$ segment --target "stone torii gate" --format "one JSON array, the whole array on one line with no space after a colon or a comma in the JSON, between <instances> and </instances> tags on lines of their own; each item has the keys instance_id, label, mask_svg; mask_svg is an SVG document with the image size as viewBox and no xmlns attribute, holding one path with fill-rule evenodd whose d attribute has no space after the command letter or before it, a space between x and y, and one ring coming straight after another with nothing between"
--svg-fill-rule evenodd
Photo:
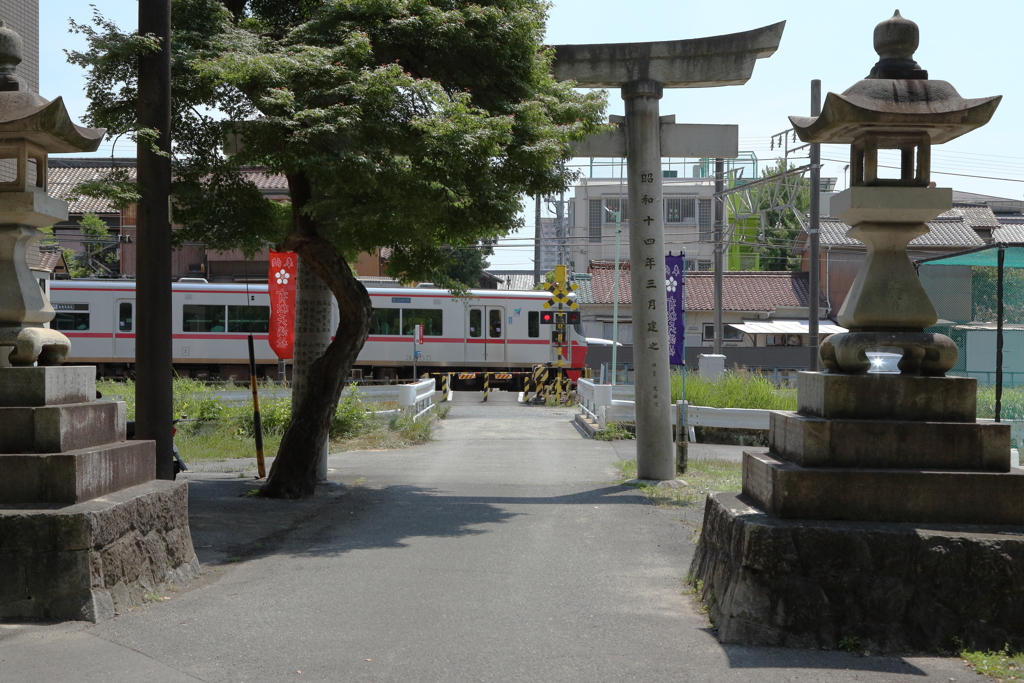
<instances>
[{"instance_id":1,"label":"stone torii gate","mask_svg":"<svg viewBox=\"0 0 1024 683\"><path fill-rule=\"evenodd\" d=\"M661 156L735 157L737 153L737 129L729 126L689 126L661 120L658 104L665 87L689 88L742 85L751 77L756 59L769 57L777 50L786 22L782 22L758 29L715 37L663 42L555 46L554 74L557 79L574 80L580 87L620 88L625 104L625 121L619 130L596 136L577 147L580 156L627 156L628 195L631 215L629 237L636 394L637 478L643 480L668 481L676 478L676 463L671 431L671 413Z\"/></svg>"}]
</instances>

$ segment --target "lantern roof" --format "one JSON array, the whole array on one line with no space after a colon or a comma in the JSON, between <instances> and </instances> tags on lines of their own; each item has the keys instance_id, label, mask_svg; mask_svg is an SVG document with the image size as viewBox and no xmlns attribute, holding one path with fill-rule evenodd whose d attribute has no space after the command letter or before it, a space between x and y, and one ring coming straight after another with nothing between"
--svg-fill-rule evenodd
<instances>
[{"instance_id":1,"label":"lantern roof","mask_svg":"<svg viewBox=\"0 0 1024 683\"><path fill-rule=\"evenodd\" d=\"M82 127L73 123L61 98L50 101L33 92L27 91L15 75L16 66L22 61L22 43L18 34L5 26L4 22L0 20L0 140L27 140L48 153L67 153L96 151L103 138L106 130Z\"/></svg>"},{"instance_id":2,"label":"lantern roof","mask_svg":"<svg viewBox=\"0 0 1024 683\"><path fill-rule=\"evenodd\" d=\"M878 25L874 33L874 47L880 58L868 77L858 82L841 94L828 93L820 115L815 117L789 116L798 136L805 142L850 144L866 132L895 133L928 133L932 144L945 143L989 122L1002 96L973 99L963 99L952 85L944 81L928 79L928 73L913 60L913 52L917 49L919 32L916 23L903 18L897 10L894 16Z\"/></svg>"}]
</instances>

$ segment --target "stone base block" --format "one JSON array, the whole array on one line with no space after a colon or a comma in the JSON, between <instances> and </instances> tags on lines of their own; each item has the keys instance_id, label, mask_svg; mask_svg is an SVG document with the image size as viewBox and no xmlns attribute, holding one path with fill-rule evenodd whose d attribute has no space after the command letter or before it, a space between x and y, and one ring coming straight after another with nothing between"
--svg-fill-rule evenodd
<instances>
[{"instance_id":1,"label":"stone base block","mask_svg":"<svg viewBox=\"0 0 1024 683\"><path fill-rule=\"evenodd\" d=\"M851 375L817 372L799 372L798 377L798 412L803 415L832 419L888 420L949 422L974 422L976 418L976 380L972 378L911 376L876 374Z\"/></svg>"},{"instance_id":2,"label":"stone base block","mask_svg":"<svg viewBox=\"0 0 1024 683\"><path fill-rule=\"evenodd\" d=\"M743 493L771 515L786 519L869 521L886 522L995 524L1000 525L1024 525L1024 470L1013 470L1008 473L964 471L804 468L779 459L766 452L744 452L743 471Z\"/></svg>"},{"instance_id":3,"label":"stone base block","mask_svg":"<svg viewBox=\"0 0 1024 683\"><path fill-rule=\"evenodd\" d=\"M957 469L1008 472L1010 468L1011 427L1007 424L876 420L825 419L800 415L790 412L777 411L770 414L769 447L771 453L787 461L806 467L844 467L914 469Z\"/></svg>"},{"instance_id":4,"label":"stone base block","mask_svg":"<svg viewBox=\"0 0 1024 683\"><path fill-rule=\"evenodd\" d=\"M0 407L0 453L52 453L87 448L125 440L125 404L121 402L95 402L36 407Z\"/></svg>"},{"instance_id":5,"label":"stone base block","mask_svg":"<svg viewBox=\"0 0 1024 683\"><path fill-rule=\"evenodd\" d=\"M0 368L0 407L13 407L54 405L92 402L96 397L95 379L96 369L92 366L59 366L57 367L22 367Z\"/></svg>"},{"instance_id":6,"label":"stone base block","mask_svg":"<svg viewBox=\"0 0 1024 683\"><path fill-rule=\"evenodd\" d=\"M46 503L51 504L73 504L150 481L155 477L155 442L140 440L110 444L102 447L50 454L0 454L0 504Z\"/></svg>"},{"instance_id":7,"label":"stone base block","mask_svg":"<svg viewBox=\"0 0 1024 683\"><path fill-rule=\"evenodd\" d=\"M75 505L48 509L0 508L0 618L102 621L142 603L147 592L163 589L168 584L185 585L200 571L188 525L187 482L153 481Z\"/></svg>"},{"instance_id":8,"label":"stone base block","mask_svg":"<svg viewBox=\"0 0 1024 683\"><path fill-rule=\"evenodd\" d=\"M1024 528L800 521L775 519L734 494L712 494L707 500L701 537L690 568L691 579L699 580L700 596L710 607L709 615L723 643L810 648L835 648L843 638L857 638L861 647L873 653L918 651L947 652L962 648L996 650L1008 643L1015 651L1024 648Z\"/></svg>"}]
</instances>

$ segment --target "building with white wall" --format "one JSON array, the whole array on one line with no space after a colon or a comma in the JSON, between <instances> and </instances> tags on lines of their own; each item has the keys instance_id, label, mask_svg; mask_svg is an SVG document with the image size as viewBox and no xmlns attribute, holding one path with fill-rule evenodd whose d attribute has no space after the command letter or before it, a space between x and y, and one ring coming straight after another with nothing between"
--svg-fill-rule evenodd
<instances>
[{"instance_id":1,"label":"building with white wall","mask_svg":"<svg viewBox=\"0 0 1024 683\"><path fill-rule=\"evenodd\" d=\"M575 189L568 212L570 226L569 243L569 265L572 272L587 272L589 263L596 261L614 261L616 248L616 225L615 212L621 212L620 261L629 261L629 206L627 186L624 180L613 178L585 178ZM714 180L707 178L663 178L663 203L666 250L675 253L686 251L689 270L710 271L713 266L713 206Z\"/></svg>"}]
</instances>

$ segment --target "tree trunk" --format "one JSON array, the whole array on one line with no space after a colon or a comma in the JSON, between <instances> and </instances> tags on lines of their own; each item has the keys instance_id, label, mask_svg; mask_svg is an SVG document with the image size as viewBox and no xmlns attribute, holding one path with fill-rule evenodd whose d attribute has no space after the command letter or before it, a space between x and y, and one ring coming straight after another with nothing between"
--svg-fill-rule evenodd
<instances>
[{"instance_id":1,"label":"tree trunk","mask_svg":"<svg viewBox=\"0 0 1024 683\"><path fill-rule=\"evenodd\" d=\"M322 449L329 435L330 424L344 387L344 382L368 335L372 306L366 289L355 277L347 263L333 243L318 234L315 222L302 211L312 196L312 185L304 174L287 175L292 202L293 220L292 231L280 247L295 252L330 288L338 303L339 325L334 338L322 356L313 362L303 387L293 391L293 418L285 433L261 495L276 498L297 498L313 495L317 479L317 469Z\"/></svg>"}]
</instances>

